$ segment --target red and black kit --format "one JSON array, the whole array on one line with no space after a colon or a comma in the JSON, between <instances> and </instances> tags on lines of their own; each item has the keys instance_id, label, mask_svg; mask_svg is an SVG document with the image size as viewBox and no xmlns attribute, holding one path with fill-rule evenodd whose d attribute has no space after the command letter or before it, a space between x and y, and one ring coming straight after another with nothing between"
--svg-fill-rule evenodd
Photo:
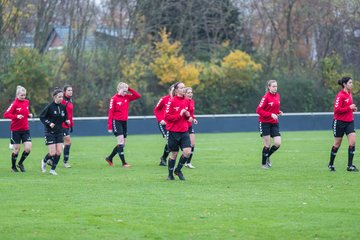
<instances>
[{"instance_id":1,"label":"red and black kit","mask_svg":"<svg viewBox=\"0 0 360 240\"><path fill-rule=\"evenodd\" d=\"M73 106L72 99L64 95L63 99L61 103L61 104L65 106L67 114L68 119L70 122L70 124L63 123L62 126L64 130L64 132L63 130L64 136L70 135L70 132L72 132L72 129L74 125L73 118Z\"/></svg>"},{"instance_id":2,"label":"red and black kit","mask_svg":"<svg viewBox=\"0 0 360 240\"><path fill-rule=\"evenodd\" d=\"M188 131L188 121L189 117L184 114L181 117L180 112L184 109L189 111L189 100L184 97L174 96L169 102L167 107L165 116L165 120L167 124L167 130L169 131L168 135L168 146L171 151L178 151L180 146L183 150L183 148L187 148L191 147L189 134Z\"/></svg>"},{"instance_id":3,"label":"red and black kit","mask_svg":"<svg viewBox=\"0 0 360 240\"><path fill-rule=\"evenodd\" d=\"M164 138L168 137L167 136L166 124L164 125L159 123L163 120L165 120L165 114L167 105L169 102L171 98L170 95L165 95L167 96L163 96L158 102L153 111L154 114L158 122L158 126L161 133Z\"/></svg>"},{"instance_id":4,"label":"red and black kit","mask_svg":"<svg viewBox=\"0 0 360 240\"><path fill-rule=\"evenodd\" d=\"M196 117L194 116L195 106L195 101L192 99L188 99L189 103L189 108L190 118L191 116L194 120ZM194 134L195 132L193 128L193 126L192 121L188 121L188 130L189 134Z\"/></svg>"},{"instance_id":5,"label":"red and black kit","mask_svg":"<svg viewBox=\"0 0 360 240\"><path fill-rule=\"evenodd\" d=\"M350 107L353 103L352 93L342 90L336 95L334 103L334 112L333 129L334 137L343 137L344 134L349 135L347 134L351 133L355 132L354 120L354 116L353 111Z\"/></svg>"},{"instance_id":6,"label":"red and black kit","mask_svg":"<svg viewBox=\"0 0 360 240\"><path fill-rule=\"evenodd\" d=\"M265 136L270 135L271 137L280 136L278 121L277 119L274 119L270 116L273 114L280 114L280 95L279 93L275 93L267 92L262 98L256 110L256 112L259 116L258 121L259 119L259 129L261 136Z\"/></svg>"},{"instance_id":7,"label":"red and black kit","mask_svg":"<svg viewBox=\"0 0 360 240\"><path fill-rule=\"evenodd\" d=\"M139 93L134 90L128 87L128 91L132 94L128 94L124 96L117 94L116 94L111 98L109 107L108 118L108 130L112 130L115 136L122 135L126 136L126 133L127 129L122 128L125 126L123 122L127 122L128 118L129 103L141 97Z\"/></svg>"},{"instance_id":8,"label":"red and black kit","mask_svg":"<svg viewBox=\"0 0 360 240\"><path fill-rule=\"evenodd\" d=\"M111 98L109 107L108 120L108 130L113 132L116 137L123 135L125 139L127 136L127 125L129 105L130 102L140 98L142 95L129 87L127 88L130 93L123 96L117 93ZM110 164L108 165L113 166L113 162L112 161L117 152L121 160L123 166L126 167L131 166L125 161L124 148L124 144L119 144L115 146L110 155L104 159Z\"/></svg>"},{"instance_id":9,"label":"red and black kit","mask_svg":"<svg viewBox=\"0 0 360 240\"><path fill-rule=\"evenodd\" d=\"M21 144L21 142L25 142L30 141L31 143L31 138L29 129L28 118L30 113L29 108L29 101L26 99L22 101L20 101L17 97L5 112L4 114L4 118L11 119L10 129L11 131L11 144ZM20 119L18 118L19 114L20 115L24 116Z\"/></svg>"}]
</instances>

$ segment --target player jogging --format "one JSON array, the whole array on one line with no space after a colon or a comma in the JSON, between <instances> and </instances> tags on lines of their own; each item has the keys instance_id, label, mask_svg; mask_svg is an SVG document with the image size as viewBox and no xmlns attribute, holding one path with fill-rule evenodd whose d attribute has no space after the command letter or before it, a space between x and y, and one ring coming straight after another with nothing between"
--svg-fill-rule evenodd
<instances>
[{"instance_id":1,"label":"player jogging","mask_svg":"<svg viewBox=\"0 0 360 240\"><path fill-rule=\"evenodd\" d=\"M28 118L32 116L29 109L29 100L26 99L26 89L21 86L17 86L16 91L16 98L5 112L4 114L4 118L11 119L10 129L11 133L10 143L13 145L11 157L12 166L11 168L13 172L18 172L17 166L22 173L26 171L23 163L30 153L32 145L29 127ZM25 144L24 145L24 150L18 163L16 168L16 162L20 149L21 143Z\"/></svg>"},{"instance_id":2,"label":"player jogging","mask_svg":"<svg viewBox=\"0 0 360 240\"><path fill-rule=\"evenodd\" d=\"M354 122L354 117L353 112L357 111L357 107L353 102L352 96L353 80L349 77L344 77L337 82L342 88L336 96L334 103L334 116L333 125L334 143L331 149L330 160L328 165L329 171L335 171L334 163L337 152L341 145L344 134L347 135L349 147L348 148L348 162L347 171L354 172L358 172L357 167L353 163L353 159L355 151L356 136Z\"/></svg>"},{"instance_id":3,"label":"player jogging","mask_svg":"<svg viewBox=\"0 0 360 240\"><path fill-rule=\"evenodd\" d=\"M63 147L63 130L62 125L63 123L70 124L70 121L68 120L67 113L65 106L61 104L63 97L63 91L58 88L52 92L53 101L46 106L40 115L40 121L44 124L45 139L45 143L48 147L48 154L50 159L52 163L51 167L50 174L54 175L58 175L55 170L59 161ZM41 171L45 174L46 170L47 161L45 157L45 159L41 160Z\"/></svg>"},{"instance_id":4,"label":"player jogging","mask_svg":"<svg viewBox=\"0 0 360 240\"><path fill-rule=\"evenodd\" d=\"M281 136L279 131L279 127L278 116L284 114L280 109L280 95L277 91L277 80L268 80L266 87L266 94L262 98L255 112L259 115L258 122L259 120L259 126L260 136L262 137L264 146L262 152L262 161L261 161L263 169L269 169L272 165L270 160L270 156L276 151L278 150L281 144ZM273 144L270 149L271 142L271 138L273 138Z\"/></svg>"},{"instance_id":5,"label":"player jogging","mask_svg":"<svg viewBox=\"0 0 360 240\"><path fill-rule=\"evenodd\" d=\"M191 151L191 146L189 134L188 129L188 121L192 121L189 110L189 101L185 97L185 85L179 81L178 83L174 84L174 97L170 101L167 106L165 116L165 120L167 124L168 136L168 146L171 152L168 163L168 180L175 180L173 174L177 175L180 180L186 180L181 170L183 166L187 161L190 155ZM179 149L180 148L182 149L182 153L177 166L174 171L174 169Z\"/></svg>"}]
</instances>

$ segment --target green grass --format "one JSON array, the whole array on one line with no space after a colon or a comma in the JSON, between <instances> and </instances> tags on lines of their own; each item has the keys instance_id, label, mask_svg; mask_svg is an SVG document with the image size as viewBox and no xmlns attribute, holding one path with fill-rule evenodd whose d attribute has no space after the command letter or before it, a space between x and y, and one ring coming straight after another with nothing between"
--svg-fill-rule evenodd
<instances>
[{"instance_id":1,"label":"green grass","mask_svg":"<svg viewBox=\"0 0 360 240\"><path fill-rule=\"evenodd\" d=\"M337 171L333 174L326 169L330 150L333 141L331 131L320 132L282 132L283 145L272 157L273 168L269 170L260 169L260 159L262 143L257 133L197 134L197 146L193 160L195 170L183 169L187 181L166 181L167 168L158 166L159 159L164 143L159 135L130 135L125 150L127 160L134 166L129 169L120 168L118 157L114 167L109 167L103 159L115 144L115 137L74 137L71 152L72 169L66 169L60 164L57 171L59 176L40 173L40 160L47 151L42 139L33 139L33 151L25 163L27 170L26 174L10 172L10 152L7 148L8 140L1 138L0 161L0 239L177 239L358 239L360 232L358 227L360 219L360 177L359 173L346 173L347 155L347 140L339 151L335 164ZM358 156L355 155L355 164L360 165Z\"/></svg>"}]
</instances>

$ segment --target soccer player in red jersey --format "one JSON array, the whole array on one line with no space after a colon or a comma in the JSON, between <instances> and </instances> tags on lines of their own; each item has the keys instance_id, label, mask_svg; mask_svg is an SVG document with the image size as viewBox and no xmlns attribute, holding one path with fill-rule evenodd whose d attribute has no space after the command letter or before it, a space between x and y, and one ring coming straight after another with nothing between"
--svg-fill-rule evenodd
<instances>
[{"instance_id":1,"label":"soccer player in red jersey","mask_svg":"<svg viewBox=\"0 0 360 240\"><path fill-rule=\"evenodd\" d=\"M26 89L21 86L17 86L16 91L16 98L5 112L4 114L4 118L11 119L10 129L11 133L10 143L13 144L13 149L11 157L12 164L11 168L13 172L18 172L17 166L22 173L26 171L23 163L29 154L32 148L32 145L30 133L28 121L28 118L32 116L29 109L29 100L25 99L26 97ZM24 150L16 168L16 162L21 145L22 142L24 145Z\"/></svg>"},{"instance_id":2,"label":"soccer player in red jersey","mask_svg":"<svg viewBox=\"0 0 360 240\"><path fill-rule=\"evenodd\" d=\"M63 158L65 168L70 168L71 166L68 162L69 158L71 142L71 139L70 134L73 130L74 123L73 120L73 104L72 100L73 90L71 86L66 84L63 88L64 94L63 100L62 100L61 104L65 106L67 113L68 119L70 122L70 124L67 124L63 123L62 125L63 129L64 143L64 160Z\"/></svg>"},{"instance_id":3,"label":"soccer player in red jersey","mask_svg":"<svg viewBox=\"0 0 360 240\"><path fill-rule=\"evenodd\" d=\"M264 146L262 152L262 168L267 169L271 167L272 165L270 160L270 156L280 147L281 143L281 136L279 130L278 116L284 114L280 110L280 96L277 90L277 80L268 80L266 87L266 94L262 98L255 112L259 115L259 127L261 138L262 136ZM270 149L271 139L273 137L273 144Z\"/></svg>"},{"instance_id":4,"label":"soccer player in red jersey","mask_svg":"<svg viewBox=\"0 0 360 240\"><path fill-rule=\"evenodd\" d=\"M108 165L113 166L113 157L118 153L122 163L122 167L128 167L132 166L125 161L124 149L125 145L125 140L127 136L127 125L129 105L130 102L140 98L142 96L133 89L129 87L127 83L120 82L117 87L117 93L111 98L109 107L108 120L108 131L113 133L117 140L117 144L112 151L110 155L104 159L110 164Z\"/></svg>"},{"instance_id":5,"label":"soccer player in red jersey","mask_svg":"<svg viewBox=\"0 0 360 240\"><path fill-rule=\"evenodd\" d=\"M331 150L330 159L328 166L330 171L335 171L334 162L337 152L341 145L344 134L348 135L347 136L349 145L348 150L348 164L347 171L358 172L357 167L353 163L353 159L355 150L356 136L354 124L354 117L353 112L357 111L357 106L353 102L352 96L353 80L349 77L344 77L337 82L343 89L336 95L334 103L334 116L333 125L334 143Z\"/></svg>"},{"instance_id":6,"label":"soccer player in red jersey","mask_svg":"<svg viewBox=\"0 0 360 240\"><path fill-rule=\"evenodd\" d=\"M198 124L198 122L195 117L194 115L195 107L195 102L193 99L193 91L191 87L187 87L185 91L185 96L189 101L189 108L190 116L192 117L192 121L188 121L188 130L190 138L191 146L191 153L186 163L185 162L185 167L192 169L196 168L192 165L192 163L191 162L195 146L195 132L193 128L193 123L196 124Z\"/></svg>"},{"instance_id":7,"label":"soccer player in red jersey","mask_svg":"<svg viewBox=\"0 0 360 240\"><path fill-rule=\"evenodd\" d=\"M169 94L165 96L162 97L158 102L153 111L156 118L158 122L158 126L161 133L163 137L167 141L167 136L166 123L164 119L165 116L166 106L172 97L171 92L172 94L173 89L173 85L171 85L169 89ZM163 151L163 155L160 157L160 161L159 165L162 166L166 166L167 158L170 152L168 148L167 142L166 143Z\"/></svg>"},{"instance_id":8,"label":"soccer player in red jersey","mask_svg":"<svg viewBox=\"0 0 360 240\"><path fill-rule=\"evenodd\" d=\"M191 153L191 147L190 138L188 130L188 121L193 121L189 111L189 101L185 97L185 85L179 81L178 83L174 84L174 96L168 103L165 115L166 127L168 131L168 146L171 152L168 163L168 180L175 180L173 173L178 176L180 180L186 180L181 170L183 166L187 161ZM177 166L175 170L174 169L179 149L180 147L182 150L182 155Z\"/></svg>"}]
</instances>

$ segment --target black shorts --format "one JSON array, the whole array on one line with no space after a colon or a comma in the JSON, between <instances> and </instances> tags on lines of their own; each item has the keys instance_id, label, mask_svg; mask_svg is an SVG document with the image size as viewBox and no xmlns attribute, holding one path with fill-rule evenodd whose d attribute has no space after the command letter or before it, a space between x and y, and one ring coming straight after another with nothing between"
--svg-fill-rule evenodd
<instances>
[{"instance_id":1,"label":"black shorts","mask_svg":"<svg viewBox=\"0 0 360 240\"><path fill-rule=\"evenodd\" d=\"M166 127L166 125L161 125L163 124L158 123L158 126L161 133L164 139L165 137L167 139L168 130L167 132Z\"/></svg>"},{"instance_id":2,"label":"black shorts","mask_svg":"<svg viewBox=\"0 0 360 240\"><path fill-rule=\"evenodd\" d=\"M122 135L123 135L125 139L127 136L127 121L113 120L112 123L113 133L116 137Z\"/></svg>"},{"instance_id":3,"label":"black shorts","mask_svg":"<svg viewBox=\"0 0 360 240\"><path fill-rule=\"evenodd\" d=\"M334 118L333 123L333 131L334 137L343 137L345 133L347 136L348 134L353 133L355 132L355 128L354 121L348 122L341 121L339 120L335 120Z\"/></svg>"},{"instance_id":4,"label":"black shorts","mask_svg":"<svg viewBox=\"0 0 360 240\"><path fill-rule=\"evenodd\" d=\"M66 136L70 136L70 130L72 129L68 128L63 128L63 136L65 137Z\"/></svg>"},{"instance_id":5,"label":"black shorts","mask_svg":"<svg viewBox=\"0 0 360 240\"><path fill-rule=\"evenodd\" d=\"M63 140L63 134L61 133L53 134L47 133L49 134L45 134L45 145L49 145L61 143L65 142Z\"/></svg>"},{"instance_id":6,"label":"black shorts","mask_svg":"<svg viewBox=\"0 0 360 240\"><path fill-rule=\"evenodd\" d=\"M195 132L192 126L189 126L188 130L189 134L195 134Z\"/></svg>"},{"instance_id":7,"label":"black shorts","mask_svg":"<svg viewBox=\"0 0 360 240\"><path fill-rule=\"evenodd\" d=\"M179 148L183 149L186 148L190 148L191 146L189 132L173 132L169 131L168 134L168 147L170 151L175 152L179 151Z\"/></svg>"},{"instance_id":8,"label":"black shorts","mask_svg":"<svg viewBox=\"0 0 360 240\"><path fill-rule=\"evenodd\" d=\"M260 135L261 137L265 136L269 136L274 137L281 136L279 130L279 125L277 122L276 124L270 123L265 123L259 122L259 127Z\"/></svg>"},{"instance_id":9,"label":"black shorts","mask_svg":"<svg viewBox=\"0 0 360 240\"><path fill-rule=\"evenodd\" d=\"M24 131L11 131L11 135L10 142L12 144L20 144L26 142L31 142L31 138L29 129Z\"/></svg>"}]
</instances>

